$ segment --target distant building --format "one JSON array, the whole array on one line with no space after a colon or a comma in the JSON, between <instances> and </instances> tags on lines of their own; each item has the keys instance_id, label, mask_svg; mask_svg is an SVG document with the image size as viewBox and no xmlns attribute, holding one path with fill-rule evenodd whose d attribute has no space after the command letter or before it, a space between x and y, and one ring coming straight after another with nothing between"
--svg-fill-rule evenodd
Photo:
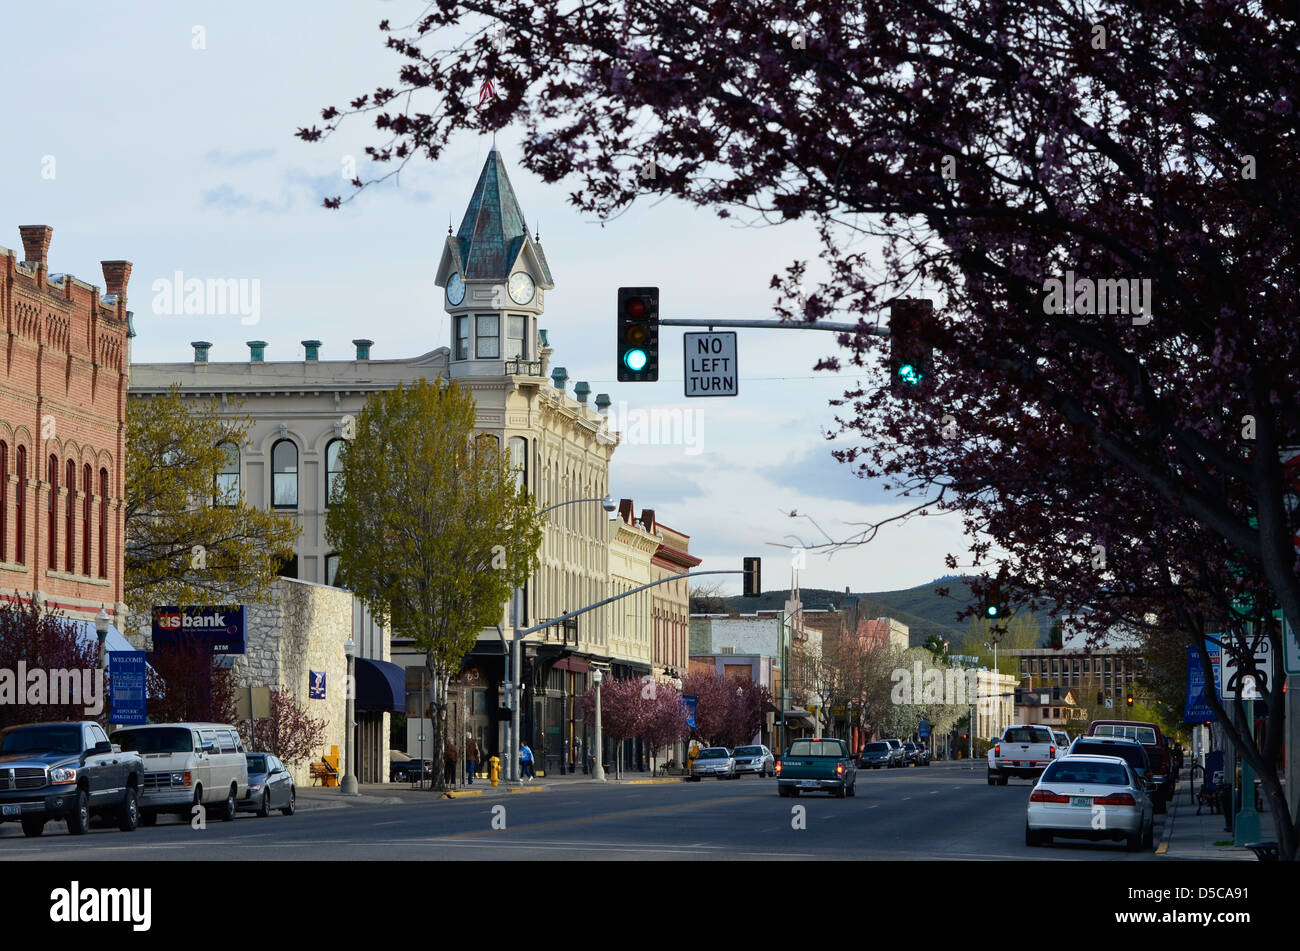
<instances>
[{"instance_id":1,"label":"distant building","mask_svg":"<svg viewBox=\"0 0 1300 951\"><path fill-rule=\"evenodd\" d=\"M1015 703L1017 721L1026 724L1043 724L1059 730L1063 730L1077 736L1086 730L1088 713L1072 689L1059 686L1045 686L1037 688L1017 688Z\"/></svg>"}]
</instances>

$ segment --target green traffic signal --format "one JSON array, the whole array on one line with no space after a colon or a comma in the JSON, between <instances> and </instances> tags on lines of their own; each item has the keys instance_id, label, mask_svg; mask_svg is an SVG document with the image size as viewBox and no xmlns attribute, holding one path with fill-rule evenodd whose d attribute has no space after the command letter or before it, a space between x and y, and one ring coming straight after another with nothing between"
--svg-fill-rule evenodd
<instances>
[{"instance_id":1,"label":"green traffic signal","mask_svg":"<svg viewBox=\"0 0 1300 951\"><path fill-rule=\"evenodd\" d=\"M623 362L626 367L634 372L639 372L644 369L648 361L648 357L644 350L640 349L631 349L626 351L623 358Z\"/></svg>"},{"instance_id":2,"label":"green traffic signal","mask_svg":"<svg viewBox=\"0 0 1300 951\"><path fill-rule=\"evenodd\" d=\"M923 377L922 373L914 364L906 363L899 367L898 373L898 377L901 382L911 386L919 385Z\"/></svg>"}]
</instances>

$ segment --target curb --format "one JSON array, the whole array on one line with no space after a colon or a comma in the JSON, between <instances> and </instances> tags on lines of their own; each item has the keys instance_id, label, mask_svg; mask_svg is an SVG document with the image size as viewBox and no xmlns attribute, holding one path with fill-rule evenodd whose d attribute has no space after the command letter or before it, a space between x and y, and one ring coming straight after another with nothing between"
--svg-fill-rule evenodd
<instances>
[{"instance_id":1,"label":"curb","mask_svg":"<svg viewBox=\"0 0 1300 951\"><path fill-rule=\"evenodd\" d=\"M1164 826L1165 826L1160 844L1155 848L1155 854L1160 855L1166 855L1170 844L1176 811L1167 811Z\"/></svg>"},{"instance_id":2,"label":"curb","mask_svg":"<svg viewBox=\"0 0 1300 951\"><path fill-rule=\"evenodd\" d=\"M684 781L684 777L670 777L666 778L662 778L639 780L631 780L623 781L623 784L630 785L649 785L656 784L679 783Z\"/></svg>"}]
</instances>

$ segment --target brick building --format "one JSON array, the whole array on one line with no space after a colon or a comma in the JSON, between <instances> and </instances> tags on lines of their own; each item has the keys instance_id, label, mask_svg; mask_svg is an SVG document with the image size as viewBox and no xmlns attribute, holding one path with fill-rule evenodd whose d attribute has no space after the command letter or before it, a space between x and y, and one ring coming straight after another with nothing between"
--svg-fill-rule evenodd
<instances>
[{"instance_id":1,"label":"brick building","mask_svg":"<svg viewBox=\"0 0 1300 951\"><path fill-rule=\"evenodd\" d=\"M66 273L49 274L47 258L53 228L39 225L19 227L24 259L0 246L0 315L6 335L0 361L0 597L43 605L88 622L104 607L119 628L127 607L123 602L123 493L125 442L125 414L130 332L125 293L132 265L122 260L101 262L107 293Z\"/></svg>"}]
</instances>

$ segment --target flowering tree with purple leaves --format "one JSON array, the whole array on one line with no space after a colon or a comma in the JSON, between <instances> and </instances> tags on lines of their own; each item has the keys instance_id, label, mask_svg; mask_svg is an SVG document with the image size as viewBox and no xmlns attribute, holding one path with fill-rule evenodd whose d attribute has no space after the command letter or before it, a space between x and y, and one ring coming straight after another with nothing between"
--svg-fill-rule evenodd
<instances>
[{"instance_id":1,"label":"flowering tree with purple leaves","mask_svg":"<svg viewBox=\"0 0 1300 951\"><path fill-rule=\"evenodd\" d=\"M686 709L681 700L681 693L672 686L664 683L654 683L650 692L649 708L638 733L650 755L652 772L655 768L658 751L688 737L690 732L687 722Z\"/></svg>"},{"instance_id":2,"label":"flowering tree with purple leaves","mask_svg":"<svg viewBox=\"0 0 1300 951\"><path fill-rule=\"evenodd\" d=\"M602 735L613 742L617 751L623 741L638 736L651 708L650 702L643 696L642 683L639 679L619 679L605 677L600 688L600 700ZM596 687L592 686L579 698L584 720L590 729L594 727ZM616 775L621 775L621 757L616 753L613 765Z\"/></svg>"},{"instance_id":3,"label":"flowering tree with purple leaves","mask_svg":"<svg viewBox=\"0 0 1300 951\"><path fill-rule=\"evenodd\" d=\"M570 180L574 207L608 218L665 194L755 224L810 218L819 226L824 280L812 282L805 259L772 278L776 309L792 321L847 316L860 324L820 366L861 369L863 379L833 403L842 462L913 500L903 517L940 509L962 513L975 569L1009 600L1062 602L1094 633L1124 621L1152 639L1196 643L1213 630L1251 673L1252 638L1265 637L1280 656L1274 607L1300 629L1295 472L1283 468L1291 446L1300 445L1300 336L1297 332L1297 66L1300 32L1294 3L1166 0L975 0L781 0L754 6L718 0L647 5L545 0L437 1L409 27L379 26L400 64L396 82L322 112L323 126L298 130L304 141L321 141L351 115L374 121L371 181L393 174L416 155L437 159L453 131L522 128L524 164L547 181ZM1286 858L1295 858L1297 835L1274 765L1282 740L1281 689L1260 683L1271 716L1263 741L1231 725L1217 697L1207 697L1234 745L1261 775ZM931 298L912 331L934 366L915 386L890 387L879 364L887 342L866 332L898 298ZM846 531L831 546L870 542L884 523ZM493 80L496 96L475 100L482 80Z\"/></svg>"}]
</instances>

